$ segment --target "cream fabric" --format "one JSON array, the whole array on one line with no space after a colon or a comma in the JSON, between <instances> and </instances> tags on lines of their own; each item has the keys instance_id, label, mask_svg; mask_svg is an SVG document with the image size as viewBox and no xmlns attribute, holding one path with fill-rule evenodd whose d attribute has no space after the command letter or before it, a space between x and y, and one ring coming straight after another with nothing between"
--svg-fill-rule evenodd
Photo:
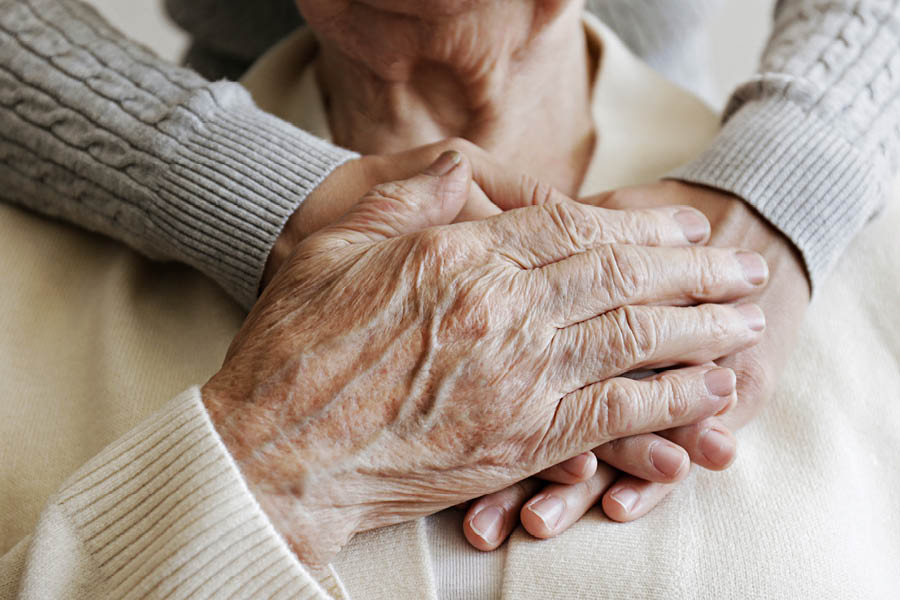
<instances>
[{"instance_id":1,"label":"cream fabric","mask_svg":"<svg viewBox=\"0 0 900 600\"><path fill-rule=\"evenodd\" d=\"M0 528L0 598L101 597L318 597L347 595L352 598L435 598L437 588L425 520L358 536L335 562L335 571L311 575L295 562L260 513L206 419L195 388L167 403L177 391L204 380L215 370L241 318L240 310L204 278L179 266L150 263L117 244L4 205L0 207ZM558 539L539 542L518 531L509 544L500 590L503 598L893 598L900 587L900 324L896 262L900 256L900 207L897 202L853 244L809 311L799 343L771 406L740 435L741 459L726 473L697 472L648 517L630 525L611 524L596 510ZM635 61L601 25L590 23L604 47L595 101L600 140L583 192L651 179L689 158L713 130L714 117L703 106ZM74 477L63 479L97 453Z\"/></svg>"}]
</instances>

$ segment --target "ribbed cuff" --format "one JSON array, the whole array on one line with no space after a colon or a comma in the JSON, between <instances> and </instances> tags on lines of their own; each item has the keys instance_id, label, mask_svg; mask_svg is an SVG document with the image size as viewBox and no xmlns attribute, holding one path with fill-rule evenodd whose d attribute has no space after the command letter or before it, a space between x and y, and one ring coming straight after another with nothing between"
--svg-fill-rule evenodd
<instances>
[{"instance_id":1,"label":"ribbed cuff","mask_svg":"<svg viewBox=\"0 0 900 600\"><path fill-rule=\"evenodd\" d=\"M159 192L168 201L159 205L158 209L167 211L165 221L180 223L181 230L172 233L171 242L182 255L176 258L194 266L214 279L246 308L255 301L268 256L286 222L304 200L336 167L360 155L334 146L258 109L244 88L235 83L219 82L197 91L160 126L178 140L170 168L164 173Z\"/></svg>"},{"instance_id":2,"label":"ribbed cuff","mask_svg":"<svg viewBox=\"0 0 900 600\"><path fill-rule=\"evenodd\" d=\"M882 161L850 143L818 114L806 110L787 99L768 98L748 102L733 114L709 149L693 162L670 173L668 177L722 189L743 198L795 244L804 259L813 289L822 281L853 238L880 206L889 183L888 170Z\"/></svg>"},{"instance_id":3,"label":"ribbed cuff","mask_svg":"<svg viewBox=\"0 0 900 600\"><path fill-rule=\"evenodd\" d=\"M105 577L110 598L258 598L285 597L305 599L329 598L310 574L304 569L265 516L214 429L203 406L199 389L194 388L181 395L96 457L68 481L57 502L78 531L88 551Z\"/></svg>"}]
</instances>

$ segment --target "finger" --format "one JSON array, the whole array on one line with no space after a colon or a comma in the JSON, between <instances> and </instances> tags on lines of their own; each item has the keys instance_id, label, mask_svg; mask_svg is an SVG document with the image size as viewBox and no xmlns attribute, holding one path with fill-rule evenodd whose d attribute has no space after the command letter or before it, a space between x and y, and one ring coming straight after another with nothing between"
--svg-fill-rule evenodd
<instances>
[{"instance_id":1,"label":"finger","mask_svg":"<svg viewBox=\"0 0 900 600\"><path fill-rule=\"evenodd\" d=\"M468 542L478 550L487 551L493 550L503 543L518 524L520 510L525 501L533 495L539 485L535 479L527 479L508 488L485 496L473 502L463 519L463 533Z\"/></svg>"},{"instance_id":2,"label":"finger","mask_svg":"<svg viewBox=\"0 0 900 600\"><path fill-rule=\"evenodd\" d=\"M535 477L542 480L558 483L569 484L579 483L588 479L593 476L597 468L597 458L593 452L584 452L559 464L544 470L536 474Z\"/></svg>"},{"instance_id":3,"label":"finger","mask_svg":"<svg viewBox=\"0 0 900 600\"><path fill-rule=\"evenodd\" d=\"M687 451L681 446L655 434L643 434L612 441L594 450L598 459L624 472L644 480L663 483L677 482L687 476L690 466L690 458Z\"/></svg>"},{"instance_id":4,"label":"finger","mask_svg":"<svg viewBox=\"0 0 900 600\"><path fill-rule=\"evenodd\" d=\"M532 177L504 167L485 153L475 164L473 176L494 204L504 211L531 206L558 203L573 203L576 202L554 188Z\"/></svg>"},{"instance_id":5,"label":"finger","mask_svg":"<svg viewBox=\"0 0 900 600\"><path fill-rule=\"evenodd\" d=\"M667 367L676 364L701 364L736 352L759 342L765 327L765 320L760 309L752 304L737 307L713 304L693 307L626 306L557 331L551 343L550 362L560 367L554 373L563 391L575 389L638 369Z\"/></svg>"},{"instance_id":6,"label":"finger","mask_svg":"<svg viewBox=\"0 0 900 600\"><path fill-rule=\"evenodd\" d=\"M648 481L628 475L623 475L604 494L601 503L604 512L610 519L620 522L628 522L642 517L651 510L676 487L678 483L660 483Z\"/></svg>"},{"instance_id":7,"label":"finger","mask_svg":"<svg viewBox=\"0 0 900 600\"><path fill-rule=\"evenodd\" d=\"M405 180L380 184L373 188L337 223L321 231L319 243L326 240L339 245L377 241L418 231L429 227L451 223L461 210L468 197L471 175L471 169L467 160L457 152L443 153L424 173Z\"/></svg>"},{"instance_id":8,"label":"finger","mask_svg":"<svg viewBox=\"0 0 900 600\"><path fill-rule=\"evenodd\" d=\"M713 417L694 424L677 428L659 433L663 436L686 451L694 464L712 470L722 470L728 468L736 458L737 448L737 441L733 435L720 419ZM641 474L627 471L634 475L641 476Z\"/></svg>"},{"instance_id":9,"label":"finger","mask_svg":"<svg viewBox=\"0 0 900 600\"><path fill-rule=\"evenodd\" d=\"M593 477L586 481L575 485L555 484L549 485L525 504L520 513L521 524L533 536L544 539L552 537L564 531L579 519L599 501L603 493L615 480L617 472L607 465L601 464Z\"/></svg>"},{"instance_id":10,"label":"finger","mask_svg":"<svg viewBox=\"0 0 900 600\"><path fill-rule=\"evenodd\" d=\"M473 180L470 184L468 199L465 205L455 219L454 222L476 221L500 214L501 210L490 200L479 185Z\"/></svg>"},{"instance_id":11,"label":"finger","mask_svg":"<svg viewBox=\"0 0 900 600\"><path fill-rule=\"evenodd\" d=\"M616 211L579 204L561 202L509 211L478 224L481 235L493 239L494 250L522 269L538 268L603 245L614 243L659 246L681 246L705 242L710 234L709 221L698 211L685 207L667 207L635 211Z\"/></svg>"},{"instance_id":12,"label":"finger","mask_svg":"<svg viewBox=\"0 0 900 600\"><path fill-rule=\"evenodd\" d=\"M491 203L501 211L555 202L576 202L553 188L504 164L489 153L471 142L461 138L449 138L438 142L389 157L390 168L395 172L414 173L422 170L444 152L454 150L466 156L472 165L473 179L479 186Z\"/></svg>"},{"instance_id":13,"label":"finger","mask_svg":"<svg viewBox=\"0 0 900 600\"><path fill-rule=\"evenodd\" d=\"M639 380L619 377L586 386L566 395L558 402L550 422L545 427L542 444L547 454L544 464L551 465L574 453L599 446L611 440L642 433L651 433L697 422L727 409L736 400L734 372L729 369L701 366L666 371L650 378Z\"/></svg>"},{"instance_id":14,"label":"finger","mask_svg":"<svg viewBox=\"0 0 900 600\"><path fill-rule=\"evenodd\" d=\"M584 252L529 272L528 276L547 283L555 300L553 317L559 320L561 326L569 325L628 304L689 304L732 301L759 291L768 279L768 268L763 257L756 252L704 247L668 248L610 244Z\"/></svg>"},{"instance_id":15,"label":"finger","mask_svg":"<svg viewBox=\"0 0 900 600\"><path fill-rule=\"evenodd\" d=\"M636 208L649 208L667 205L682 204L687 201L693 204L693 200L699 195L698 190L700 186L684 184L675 186L669 185L674 181L667 181L610 190L596 195L580 198L579 202L611 209Z\"/></svg>"}]
</instances>

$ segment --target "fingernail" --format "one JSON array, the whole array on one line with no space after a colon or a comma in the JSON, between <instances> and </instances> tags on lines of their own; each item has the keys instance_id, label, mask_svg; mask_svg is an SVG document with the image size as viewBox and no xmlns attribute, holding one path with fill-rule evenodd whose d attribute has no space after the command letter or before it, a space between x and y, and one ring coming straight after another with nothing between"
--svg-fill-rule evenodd
<instances>
[{"instance_id":1,"label":"fingernail","mask_svg":"<svg viewBox=\"0 0 900 600\"><path fill-rule=\"evenodd\" d=\"M736 254L736 258L741 265L746 280L753 285L760 285L766 282L768 275L768 267L766 262L763 257L756 253L743 251Z\"/></svg>"},{"instance_id":2,"label":"fingernail","mask_svg":"<svg viewBox=\"0 0 900 600\"><path fill-rule=\"evenodd\" d=\"M657 442L650 447L650 460L654 467L661 473L669 477L674 477L679 473L683 466L686 459L686 454L682 451L665 443Z\"/></svg>"},{"instance_id":3,"label":"fingernail","mask_svg":"<svg viewBox=\"0 0 900 600\"><path fill-rule=\"evenodd\" d=\"M610 495L612 499L621 505L625 513L631 513L637 504L640 497L636 491L628 487L624 487L617 490Z\"/></svg>"},{"instance_id":4,"label":"fingernail","mask_svg":"<svg viewBox=\"0 0 900 600\"><path fill-rule=\"evenodd\" d=\"M425 170L425 174L438 177L446 175L457 165L461 162L462 156L458 151L452 150L442 153L434 163Z\"/></svg>"},{"instance_id":5,"label":"fingernail","mask_svg":"<svg viewBox=\"0 0 900 600\"><path fill-rule=\"evenodd\" d=\"M697 243L703 241L709 235L709 224L707 220L694 211L686 210L681 210L673 216L681 226L684 234L690 243Z\"/></svg>"},{"instance_id":6,"label":"fingernail","mask_svg":"<svg viewBox=\"0 0 900 600\"><path fill-rule=\"evenodd\" d=\"M710 463L719 466L725 466L730 463L734 455L735 445L731 437L719 431L712 429L708 429L701 433L700 442L700 448L701 452Z\"/></svg>"},{"instance_id":7,"label":"fingernail","mask_svg":"<svg viewBox=\"0 0 900 600\"><path fill-rule=\"evenodd\" d=\"M557 527L565 509L566 505L563 500L555 496L546 496L529 506L529 510L539 517L549 531L554 531Z\"/></svg>"},{"instance_id":8,"label":"fingernail","mask_svg":"<svg viewBox=\"0 0 900 600\"><path fill-rule=\"evenodd\" d=\"M721 368L717 368L709 371L705 374L705 380L706 386L710 394L720 397L730 396L736 388L736 378L735 374L731 369Z\"/></svg>"},{"instance_id":9,"label":"fingernail","mask_svg":"<svg viewBox=\"0 0 900 600\"><path fill-rule=\"evenodd\" d=\"M584 475L587 463L591 457L587 452L566 461L561 466L565 471L574 477L580 478Z\"/></svg>"},{"instance_id":10,"label":"fingernail","mask_svg":"<svg viewBox=\"0 0 900 600\"><path fill-rule=\"evenodd\" d=\"M503 519L503 511L499 508L495 506L488 506L477 513L472 519L470 523L472 529L481 539L490 544L495 544L499 542L499 536Z\"/></svg>"},{"instance_id":11,"label":"fingernail","mask_svg":"<svg viewBox=\"0 0 900 600\"><path fill-rule=\"evenodd\" d=\"M764 330L766 326L766 320L764 314L760 308L754 304L747 304L736 307L738 311L743 317L747 325L751 330L759 332Z\"/></svg>"}]
</instances>

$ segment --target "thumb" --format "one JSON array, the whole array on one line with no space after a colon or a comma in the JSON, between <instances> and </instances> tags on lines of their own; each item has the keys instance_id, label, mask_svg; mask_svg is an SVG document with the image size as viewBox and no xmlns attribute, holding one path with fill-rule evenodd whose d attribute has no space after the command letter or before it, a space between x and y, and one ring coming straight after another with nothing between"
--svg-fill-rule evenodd
<instances>
[{"instance_id":1,"label":"thumb","mask_svg":"<svg viewBox=\"0 0 900 600\"><path fill-rule=\"evenodd\" d=\"M351 244L378 241L419 231L431 227L452 223L467 201L471 179L471 166L462 154L456 151L449 151L440 155L437 160L422 173L406 180L390 182L377 185L364 196L345 217L322 232L335 240Z\"/></svg>"}]
</instances>

